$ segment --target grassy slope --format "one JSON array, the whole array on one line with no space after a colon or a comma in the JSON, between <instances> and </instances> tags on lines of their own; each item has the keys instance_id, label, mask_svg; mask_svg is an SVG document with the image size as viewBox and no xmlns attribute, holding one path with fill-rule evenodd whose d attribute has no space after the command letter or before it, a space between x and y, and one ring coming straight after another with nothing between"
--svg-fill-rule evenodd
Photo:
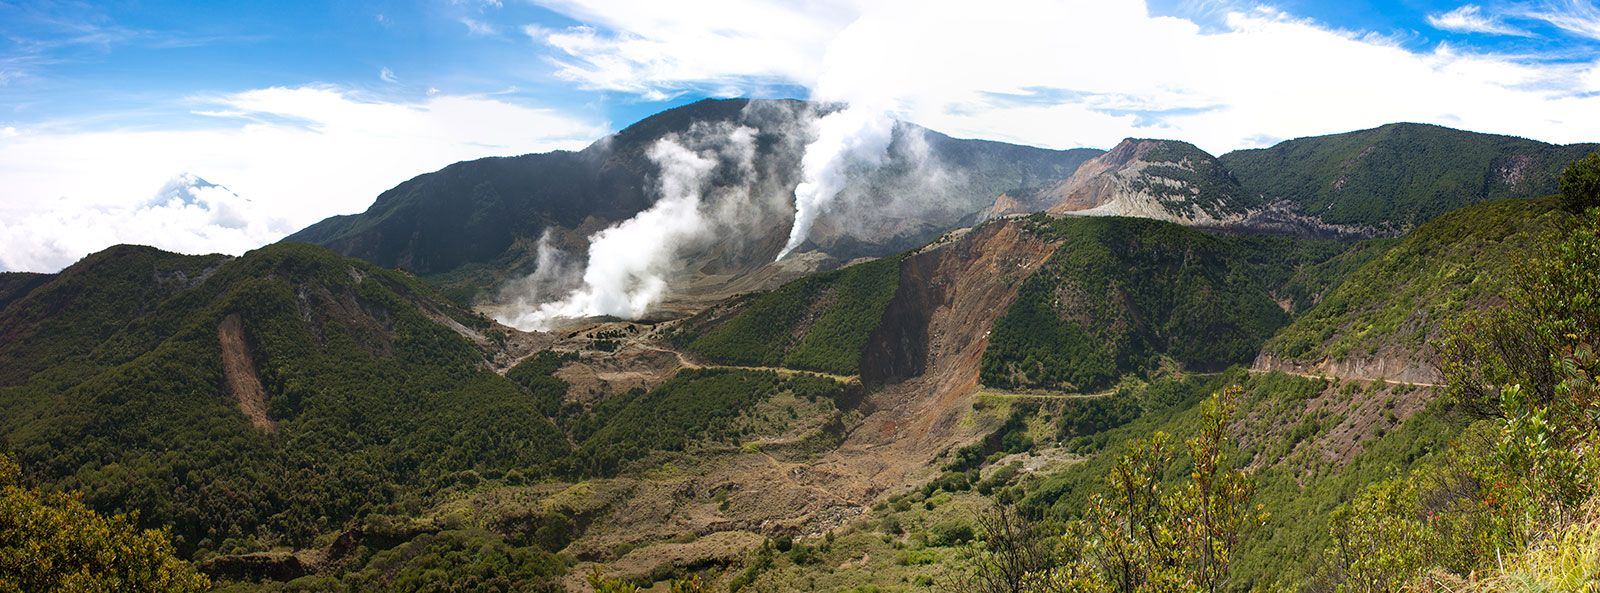
<instances>
[{"instance_id":1,"label":"grassy slope","mask_svg":"<svg viewBox=\"0 0 1600 593\"><path fill-rule=\"evenodd\" d=\"M1424 225L1380 253L1360 253L1361 258L1370 260L1346 277L1316 305L1267 342L1262 350L1288 359L1307 360L1367 356L1396 348L1405 352L1420 352L1448 319L1488 297L1508 278L1506 272L1546 241L1560 215L1551 199L1500 201L1467 208L1446 215Z\"/></svg>"},{"instance_id":2,"label":"grassy slope","mask_svg":"<svg viewBox=\"0 0 1600 593\"><path fill-rule=\"evenodd\" d=\"M1450 211L1489 200L1554 194L1558 172L1569 162L1599 148L1598 144L1558 146L1514 137L1474 133L1421 124L1392 124L1369 130L1292 140L1268 148L1238 151L1222 155L1221 160L1241 182L1246 192L1272 199L1289 199L1299 204L1303 211L1331 223L1402 229L1418 225Z\"/></svg>"},{"instance_id":3,"label":"grassy slope","mask_svg":"<svg viewBox=\"0 0 1600 593\"><path fill-rule=\"evenodd\" d=\"M731 311L721 307L705 312L686 323L684 328L672 339L682 347L719 363L756 366L779 366L845 375L858 374L862 350L898 286L900 257L889 257L797 280L772 291L752 296L732 305Z\"/></svg>"},{"instance_id":4,"label":"grassy slope","mask_svg":"<svg viewBox=\"0 0 1600 593\"><path fill-rule=\"evenodd\" d=\"M1035 220L1036 232L1048 233L1065 241L1045 265L1024 283L1014 304L996 324L983 360L982 381L991 386L1050 387L1090 390L1106 387L1123 374L1151 367L1158 356L1169 356L1191 369L1215 369L1250 360L1261 343L1289 320L1274 298L1275 288L1289 283L1298 269L1328 260L1345 247L1335 243L1271 238L1214 235L1167 223L1139 219L1070 218Z\"/></svg>"}]
</instances>

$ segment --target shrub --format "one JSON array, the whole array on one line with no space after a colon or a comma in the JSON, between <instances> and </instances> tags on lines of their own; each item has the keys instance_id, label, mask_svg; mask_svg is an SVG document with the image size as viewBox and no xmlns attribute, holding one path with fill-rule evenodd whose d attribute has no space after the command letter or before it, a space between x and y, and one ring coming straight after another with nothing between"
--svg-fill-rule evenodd
<instances>
[{"instance_id":1,"label":"shrub","mask_svg":"<svg viewBox=\"0 0 1600 593\"><path fill-rule=\"evenodd\" d=\"M1560 178L1561 204L1567 211L1574 213L1581 213L1589 208L1600 207L1600 152L1591 154L1568 165L1562 173Z\"/></svg>"},{"instance_id":2,"label":"shrub","mask_svg":"<svg viewBox=\"0 0 1600 593\"><path fill-rule=\"evenodd\" d=\"M929 536L929 544L935 546L955 546L971 541L974 537L973 528L968 524L960 522L946 522L931 526Z\"/></svg>"}]
</instances>

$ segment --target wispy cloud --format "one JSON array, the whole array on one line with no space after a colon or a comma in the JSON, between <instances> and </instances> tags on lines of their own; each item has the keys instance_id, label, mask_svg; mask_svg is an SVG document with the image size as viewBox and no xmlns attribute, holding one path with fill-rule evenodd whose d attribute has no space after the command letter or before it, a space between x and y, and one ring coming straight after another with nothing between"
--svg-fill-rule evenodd
<instances>
[{"instance_id":1,"label":"wispy cloud","mask_svg":"<svg viewBox=\"0 0 1600 593\"><path fill-rule=\"evenodd\" d=\"M467 28L469 33L473 35L484 36L495 36L499 34L498 28L488 22L482 21L469 17L462 17L458 20Z\"/></svg>"},{"instance_id":2,"label":"wispy cloud","mask_svg":"<svg viewBox=\"0 0 1600 593\"><path fill-rule=\"evenodd\" d=\"M383 81L391 84L395 84L399 82L399 80L391 69L387 67L381 67L379 74L379 78Z\"/></svg>"},{"instance_id":3,"label":"wispy cloud","mask_svg":"<svg viewBox=\"0 0 1600 593\"><path fill-rule=\"evenodd\" d=\"M1525 13L1528 18L1541 20L1570 33L1600 41L1600 8L1591 0L1551 0Z\"/></svg>"},{"instance_id":4,"label":"wispy cloud","mask_svg":"<svg viewBox=\"0 0 1600 593\"><path fill-rule=\"evenodd\" d=\"M1505 23L1498 17L1485 14L1480 6L1468 4L1447 12L1427 15L1427 20L1430 25L1441 30L1455 32L1518 36L1530 36L1529 32Z\"/></svg>"}]
</instances>

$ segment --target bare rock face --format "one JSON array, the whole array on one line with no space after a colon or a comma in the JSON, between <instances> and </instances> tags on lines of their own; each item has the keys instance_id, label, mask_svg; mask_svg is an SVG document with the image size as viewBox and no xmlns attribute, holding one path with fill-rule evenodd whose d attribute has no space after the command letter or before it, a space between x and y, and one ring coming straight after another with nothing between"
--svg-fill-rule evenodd
<instances>
[{"instance_id":1,"label":"bare rock face","mask_svg":"<svg viewBox=\"0 0 1600 593\"><path fill-rule=\"evenodd\" d=\"M1128 139L1109 152L1088 162L1071 176L1043 192L1048 212L1055 214L1130 216L1163 220L1187 224L1216 225L1241 221L1247 212L1236 180L1210 155L1189 144L1175 141Z\"/></svg>"},{"instance_id":2,"label":"bare rock face","mask_svg":"<svg viewBox=\"0 0 1600 593\"><path fill-rule=\"evenodd\" d=\"M1251 203L1240 189L1239 183L1215 157L1187 143L1167 140L1127 139L1108 152L1086 162L1071 175L1050 185L1002 194L983 215L988 218L1044 211L1056 215L1125 216L1155 219L1200 226L1225 226L1244 222L1252 212Z\"/></svg>"}]
</instances>

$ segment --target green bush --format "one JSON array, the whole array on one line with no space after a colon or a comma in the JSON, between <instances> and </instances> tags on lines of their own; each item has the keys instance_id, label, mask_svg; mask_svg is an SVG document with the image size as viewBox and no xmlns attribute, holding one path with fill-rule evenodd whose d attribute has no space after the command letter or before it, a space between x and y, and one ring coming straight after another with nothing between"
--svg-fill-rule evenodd
<instances>
[{"instance_id":1,"label":"green bush","mask_svg":"<svg viewBox=\"0 0 1600 593\"><path fill-rule=\"evenodd\" d=\"M945 547L960 545L972 540L974 536L974 529L969 525L962 522L944 522L932 526L929 531L928 545Z\"/></svg>"},{"instance_id":2,"label":"green bush","mask_svg":"<svg viewBox=\"0 0 1600 593\"><path fill-rule=\"evenodd\" d=\"M1562 206L1571 213L1581 213L1589 208L1600 207L1600 151L1573 162L1563 170L1560 180L1560 193Z\"/></svg>"},{"instance_id":3,"label":"green bush","mask_svg":"<svg viewBox=\"0 0 1600 593\"><path fill-rule=\"evenodd\" d=\"M210 581L176 556L166 531L138 530L128 515L103 516L85 507L78 499L68 494L23 488L16 483L21 472L11 457L0 453L0 591L113 591L133 593L183 593L209 590Z\"/></svg>"}]
</instances>

